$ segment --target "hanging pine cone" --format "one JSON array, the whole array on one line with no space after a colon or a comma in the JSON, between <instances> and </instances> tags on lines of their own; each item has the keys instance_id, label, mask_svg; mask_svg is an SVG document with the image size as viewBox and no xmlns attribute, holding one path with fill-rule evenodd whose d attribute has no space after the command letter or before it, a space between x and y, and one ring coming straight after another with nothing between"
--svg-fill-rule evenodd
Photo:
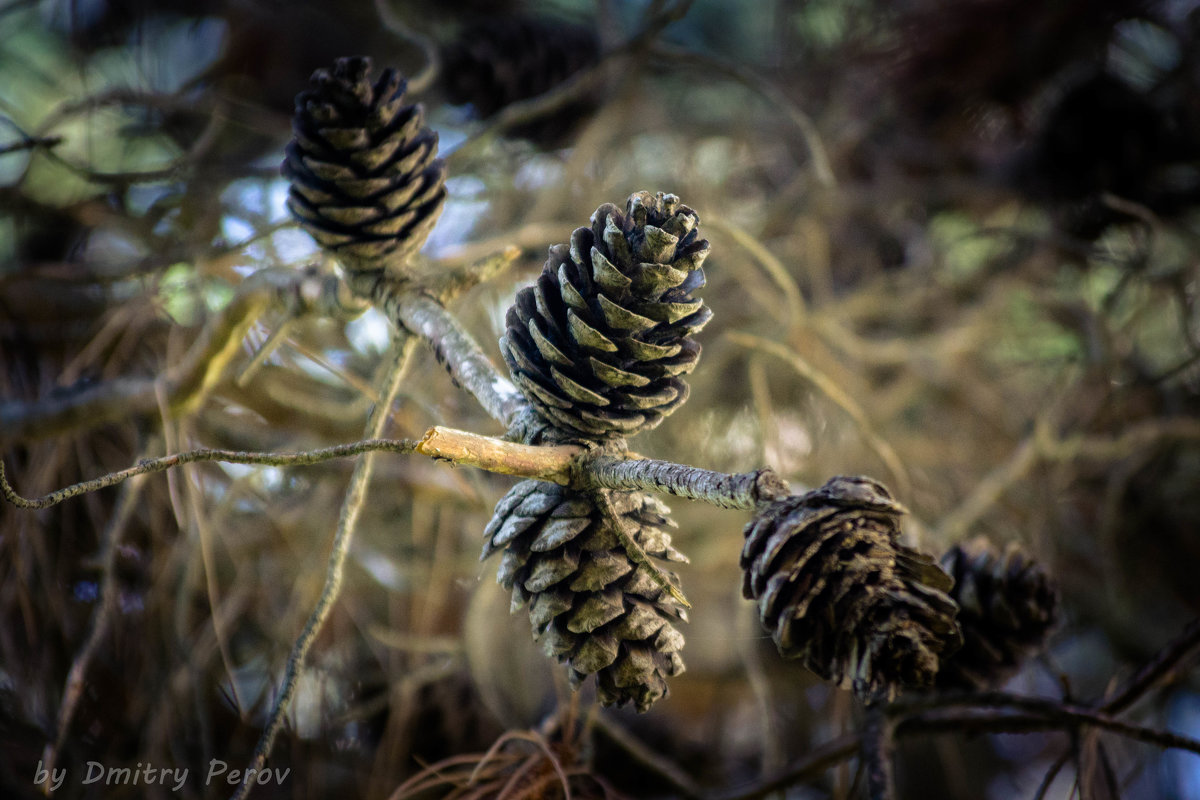
<instances>
[{"instance_id":1,"label":"hanging pine cone","mask_svg":"<svg viewBox=\"0 0 1200 800\"><path fill-rule=\"evenodd\" d=\"M626 436L655 427L688 397L688 386L679 376L690 372L699 360L700 346L691 336L707 323L713 312L690 294L705 284L702 265L709 252L709 241L698 238L698 216L672 194L638 192L628 199L625 214L612 204L602 205L591 217L591 227L575 229L569 245L554 245L535 285L521 290L506 317L507 329L500 342L502 354L523 394L549 423L567 433L592 439Z\"/></svg>"},{"instance_id":2,"label":"hanging pine cone","mask_svg":"<svg viewBox=\"0 0 1200 800\"><path fill-rule=\"evenodd\" d=\"M444 163L437 158L437 135L424 125L422 107L403 103L406 83L394 69L386 69L374 84L369 81L370 59L361 56L337 60L332 70L316 70L309 89L297 95L292 138L281 172L291 183L287 206L303 227L324 248L339 258L347 269L368 272L382 270L401 272L406 261L422 246L440 215L445 198Z\"/></svg>"},{"instance_id":3,"label":"hanging pine cone","mask_svg":"<svg viewBox=\"0 0 1200 800\"><path fill-rule=\"evenodd\" d=\"M598 697L603 705L621 705L630 701L642 713L668 692L665 678L681 673L685 667L679 654L684 639L672 622L686 619L686 612L653 580L645 567L633 563L591 499L585 494L550 483L527 480L516 485L499 502L486 531L483 558L504 549L497 580L512 592L513 611L528 603L534 633L548 655L568 664L572 685L576 686L595 673ZM670 544L668 508L656 499L641 492L605 492L634 539L649 556L670 561L687 560Z\"/></svg>"},{"instance_id":4,"label":"hanging pine cone","mask_svg":"<svg viewBox=\"0 0 1200 800\"><path fill-rule=\"evenodd\" d=\"M1001 555L984 536L952 547L941 559L942 566L953 576L955 583L951 595L960 606L959 620L964 639L962 648L944 662L937 683L942 688L984 689L997 686L1016 673L1023 658L1043 645L1057 618L1057 595L1052 581L1043 568L1014 543Z\"/></svg>"},{"instance_id":5,"label":"hanging pine cone","mask_svg":"<svg viewBox=\"0 0 1200 800\"><path fill-rule=\"evenodd\" d=\"M932 558L898 544L899 518L905 511L880 483L861 477L834 477L818 490L775 501L746 526L741 565L744 571L743 595L758 602L760 617L784 657L799 658L813 672L869 700L894 696L901 687L930 686L938 670L940 657L960 645L960 635L955 622L956 604L946 593L953 583Z\"/></svg>"},{"instance_id":6,"label":"hanging pine cone","mask_svg":"<svg viewBox=\"0 0 1200 800\"><path fill-rule=\"evenodd\" d=\"M443 48L441 75L448 100L454 104L470 103L479 117L486 119L510 104L541 95L564 82L577 72L598 62L601 45L594 29L553 19L515 15L478 20L464 27L454 41ZM597 103L593 92L540 119L509 129L511 135L545 143L555 143L571 132Z\"/></svg>"}]
</instances>

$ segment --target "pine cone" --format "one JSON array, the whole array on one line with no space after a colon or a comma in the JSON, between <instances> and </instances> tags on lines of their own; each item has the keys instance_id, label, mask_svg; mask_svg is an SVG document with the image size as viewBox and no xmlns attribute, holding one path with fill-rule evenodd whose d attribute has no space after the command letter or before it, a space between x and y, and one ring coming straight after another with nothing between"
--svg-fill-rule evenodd
<instances>
[{"instance_id":1,"label":"pine cone","mask_svg":"<svg viewBox=\"0 0 1200 800\"><path fill-rule=\"evenodd\" d=\"M456 40L444 47L442 53L442 76L448 100L454 104L471 103L479 117L486 119L510 104L541 95L564 82L576 72L597 63L601 45L594 29L552 19L516 15L478 20L462 29ZM560 141L596 106L596 96L589 95L569 104L540 119L508 129L513 136L549 143Z\"/></svg>"},{"instance_id":2,"label":"pine cone","mask_svg":"<svg viewBox=\"0 0 1200 800\"><path fill-rule=\"evenodd\" d=\"M575 229L569 245L554 245L535 285L521 290L507 316L507 329L500 346L515 382L536 410L552 425L568 433L594 439L627 436L656 426L688 397L688 386L679 376L690 372L698 361L701 346L690 336L707 324L712 312L690 294L705 284L702 265L709 252L709 242L698 237L698 216L672 194L640 192L629 197L625 214L611 204L601 205L591 218L591 227Z\"/></svg>"},{"instance_id":3,"label":"pine cone","mask_svg":"<svg viewBox=\"0 0 1200 800\"><path fill-rule=\"evenodd\" d=\"M679 654L684 638L671 622L686 619L686 613L651 578L648 571L631 560L591 499L585 494L550 483L527 480L516 485L499 502L486 531L483 558L504 549L497 580L512 591L513 611L528 603L534 633L548 655L568 664L571 683L577 687L591 674L596 674L598 699L606 706L632 702L641 713L668 692L665 678L681 673L685 667ZM687 559L671 546L666 506L648 494L604 490L632 535L648 555L673 562Z\"/></svg>"},{"instance_id":4,"label":"pine cone","mask_svg":"<svg viewBox=\"0 0 1200 800\"><path fill-rule=\"evenodd\" d=\"M741 565L744 571L743 595L758 600L760 617L784 657L799 658L816 674L854 692L864 699L892 698L902 686L929 686L934 680L941 656L961 644L954 617L958 607L946 593L953 583L932 558L899 544L899 518L905 511L880 483L861 477L834 477L818 490L775 501L746 526Z\"/></svg>"},{"instance_id":5,"label":"pine cone","mask_svg":"<svg viewBox=\"0 0 1200 800\"><path fill-rule=\"evenodd\" d=\"M999 685L1016 673L1023 658L1043 645L1057 618L1057 595L1052 581L1043 568L1013 542L1002 555L982 536L952 547L941 559L942 566L953 576L955 583L951 595L960 606L959 620L963 634L963 647L944 663L937 682L943 688L983 689Z\"/></svg>"},{"instance_id":6,"label":"pine cone","mask_svg":"<svg viewBox=\"0 0 1200 800\"><path fill-rule=\"evenodd\" d=\"M339 258L347 269L356 271L403 270L405 261L422 246L440 214L445 198L444 163L437 157L437 135L424 125L421 106L403 104L406 83L394 69L386 69L373 85L369 82L370 59L363 57L337 59L332 71L321 69L313 74L310 89L297 95L292 138L281 172L292 182L287 206L306 231L323 247Z\"/></svg>"}]
</instances>

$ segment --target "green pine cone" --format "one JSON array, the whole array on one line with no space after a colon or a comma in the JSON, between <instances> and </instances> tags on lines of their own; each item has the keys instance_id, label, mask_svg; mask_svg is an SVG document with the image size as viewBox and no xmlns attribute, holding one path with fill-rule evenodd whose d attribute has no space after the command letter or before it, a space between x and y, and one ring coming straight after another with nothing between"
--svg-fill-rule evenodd
<instances>
[{"instance_id":1,"label":"green pine cone","mask_svg":"<svg viewBox=\"0 0 1200 800\"><path fill-rule=\"evenodd\" d=\"M652 428L688 398L688 386L680 377L695 368L701 347L691 336L709 321L712 312L691 294L705 284L702 265L709 252L709 241L698 238L698 216L675 196L642 192L630 196L624 213L611 204L603 205L593 214L590 227L576 229L569 245L554 246L536 284L520 291L508 314L500 348L518 387L546 422L570 435L591 439L623 437Z\"/></svg>"},{"instance_id":2,"label":"green pine cone","mask_svg":"<svg viewBox=\"0 0 1200 800\"><path fill-rule=\"evenodd\" d=\"M294 138L288 146L281 173L291 181L288 209L310 235L349 270L363 272L389 271L402 274L407 260L422 247L442 210L446 194L444 162L437 158L437 135L424 125L422 107L403 103L406 84L395 69L386 69L373 84L369 81L370 59L363 57L338 59L332 70L316 70L310 88L297 96L293 126Z\"/></svg>"}]
</instances>

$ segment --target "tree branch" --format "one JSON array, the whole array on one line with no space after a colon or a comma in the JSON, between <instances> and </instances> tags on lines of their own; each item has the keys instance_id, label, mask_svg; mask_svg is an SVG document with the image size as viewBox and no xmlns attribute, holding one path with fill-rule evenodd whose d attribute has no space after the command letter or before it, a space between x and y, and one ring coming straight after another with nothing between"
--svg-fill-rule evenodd
<instances>
[{"instance_id":1,"label":"tree branch","mask_svg":"<svg viewBox=\"0 0 1200 800\"><path fill-rule=\"evenodd\" d=\"M486 412L508 429L528 407L528 403L508 378L501 373L471 336L440 302L410 283L383 275L351 275L351 288L362 297L370 298L397 326L408 330L425 340L456 383L474 395Z\"/></svg>"},{"instance_id":2,"label":"tree branch","mask_svg":"<svg viewBox=\"0 0 1200 800\"><path fill-rule=\"evenodd\" d=\"M494 472L567 485L571 482L571 467L574 460L586 451L579 445L537 446L521 444L505 440L439 426L428 430L415 449L417 453L456 464L472 466Z\"/></svg>"},{"instance_id":3,"label":"tree branch","mask_svg":"<svg viewBox=\"0 0 1200 800\"><path fill-rule=\"evenodd\" d=\"M573 467L572 484L585 487L595 486L621 490L637 489L658 491L727 508L751 509L789 494L789 486L770 467L747 473L729 474L659 460L598 455L581 457Z\"/></svg>"},{"instance_id":4,"label":"tree branch","mask_svg":"<svg viewBox=\"0 0 1200 800\"><path fill-rule=\"evenodd\" d=\"M251 452L204 448L140 461L136 465L33 498L22 497L8 481L4 464L0 460L0 492L12 505L29 510L44 509L83 494L115 485L137 475L159 472L184 464L207 461L270 466L297 466L381 451L405 454L415 453L450 463L476 467L499 473L569 485L580 490L601 489L655 491L728 508L752 509L789 493L788 485L770 468L739 474L729 474L627 454L624 458L604 455L597 456L578 445L533 446L438 426L430 429L420 441L372 438L310 451L292 452Z\"/></svg>"}]
</instances>

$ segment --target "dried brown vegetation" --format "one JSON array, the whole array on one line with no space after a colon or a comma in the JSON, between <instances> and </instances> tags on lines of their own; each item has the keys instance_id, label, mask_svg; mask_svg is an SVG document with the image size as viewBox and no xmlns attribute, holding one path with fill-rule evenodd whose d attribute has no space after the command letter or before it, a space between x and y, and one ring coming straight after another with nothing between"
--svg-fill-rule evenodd
<instances>
[{"instance_id":1,"label":"dried brown vegetation","mask_svg":"<svg viewBox=\"0 0 1200 800\"><path fill-rule=\"evenodd\" d=\"M211 764L290 770L286 779L253 787L254 797L760 797L795 786L818 796L1059 797L1189 797L1197 782L1200 512L1200 115L1200 13L1186 3L1020 4L1013 0L768 2L759 10L713 1L525 3L596 32L557 85L498 108L459 108L437 56L478 13L511 13L519 3L353 3L333 18L323 4L301 2L271 16L237 3L46 3L0 7L0 147L0 459L15 490L28 498L197 447L230 451L142 465L120 483L37 510L0 505L0 795L36 796L38 768L67 770L57 797L230 796L229 771L206 781ZM647 457L733 474L757 501L765 465L796 486L820 486L832 475L875 475L907 509L902 544L938 554L976 536L1020 545L1058 584L1060 625L1004 688L909 693L870 708L779 654L738 592L746 513L673 498L672 544L692 560L672 567L690 604L685 672L667 678L670 693L644 715L598 708L593 686L575 695L478 557L486 525L513 478L427 459L418 439L437 424L500 437L524 408L520 398L470 384L459 365L500 362L506 308L594 210L644 190L673 192L697 212L710 248L703 299L712 311L686 405L629 443ZM423 292L402 297L344 279L287 215L282 162L294 101L314 69L360 51L401 70L441 140L447 178L445 208L410 276ZM84 782L89 766L190 770L181 788L158 782ZM326 452L322 448L384 437L390 442ZM507 136L550 128L553 141Z\"/></svg>"}]
</instances>

